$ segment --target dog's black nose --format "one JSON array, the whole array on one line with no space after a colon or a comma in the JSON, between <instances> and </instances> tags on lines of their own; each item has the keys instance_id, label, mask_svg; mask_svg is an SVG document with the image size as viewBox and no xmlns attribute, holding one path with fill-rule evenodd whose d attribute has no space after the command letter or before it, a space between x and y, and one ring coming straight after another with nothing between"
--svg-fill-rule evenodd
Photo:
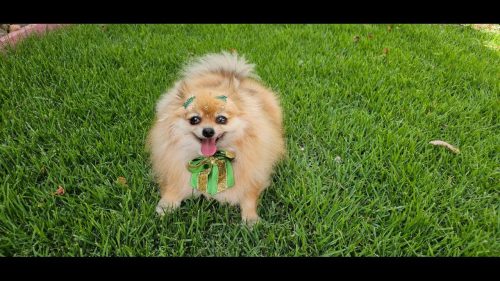
<instances>
[{"instance_id":1,"label":"dog's black nose","mask_svg":"<svg viewBox=\"0 0 500 281\"><path fill-rule=\"evenodd\" d=\"M211 138L213 135L214 137L215 132L213 128L204 128L202 132L202 134L204 137Z\"/></svg>"}]
</instances>

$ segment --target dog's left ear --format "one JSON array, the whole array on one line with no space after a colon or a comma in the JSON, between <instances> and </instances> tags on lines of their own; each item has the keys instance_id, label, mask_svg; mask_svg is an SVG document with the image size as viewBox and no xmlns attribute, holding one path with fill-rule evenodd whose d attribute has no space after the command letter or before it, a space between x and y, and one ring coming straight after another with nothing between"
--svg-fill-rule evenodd
<instances>
[{"instance_id":1,"label":"dog's left ear","mask_svg":"<svg viewBox=\"0 0 500 281\"><path fill-rule=\"evenodd\" d=\"M230 89L235 91L239 88L240 84L240 81L234 76L232 76L229 80L229 85Z\"/></svg>"},{"instance_id":2,"label":"dog's left ear","mask_svg":"<svg viewBox=\"0 0 500 281\"><path fill-rule=\"evenodd\" d=\"M229 96L236 97L237 97L238 90L240 85L240 81L235 76L231 76L228 80Z\"/></svg>"}]
</instances>

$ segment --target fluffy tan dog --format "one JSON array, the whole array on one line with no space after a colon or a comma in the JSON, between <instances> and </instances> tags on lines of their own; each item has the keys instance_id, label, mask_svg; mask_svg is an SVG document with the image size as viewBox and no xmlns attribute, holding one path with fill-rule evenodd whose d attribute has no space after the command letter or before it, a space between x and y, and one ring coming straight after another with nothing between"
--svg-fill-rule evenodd
<instances>
[{"instance_id":1,"label":"fluffy tan dog","mask_svg":"<svg viewBox=\"0 0 500 281\"><path fill-rule=\"evenodd\" d=\"M182 78L166 93L161 97L156 107L156 119L148 137L148 147L150 151L153 170L160 187L161 198L155 210L161 215L178 207L185 198L201 195L234 205L240 205L242 220L248 224L253 224L259 220L257 209L259 195L270 183L271 174L275 165L285 153L282 124L282 114L278 99L274 93L262 85L254 71L254 65L247 63L245 59L234 54L224 52L220 54L210 54L200 58L184 68ZM192 185L192 175L186 166L195 158L210 158L218 151L226 151L235 156L231 163L234 176L234 185L215 194L210 194Z\"/></svg>"}]
</instances>

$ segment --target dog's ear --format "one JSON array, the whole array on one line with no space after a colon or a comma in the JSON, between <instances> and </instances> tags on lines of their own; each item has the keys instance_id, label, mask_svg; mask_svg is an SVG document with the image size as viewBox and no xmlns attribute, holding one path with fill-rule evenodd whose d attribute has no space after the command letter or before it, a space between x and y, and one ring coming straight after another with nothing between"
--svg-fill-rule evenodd
<instances>
[{"instance_id":1,"label":"dog's ear","mask_svg":"<svg viewBox=\"0 0 500 281\"><path fill-rule=\"evenodd\" d=\"M227 82L226 82L229 89L229 95L237 98L238 94L238 90L240 85L240 81L234 76L233 75L227 79Z\"/></svg>"},{"instance_id":2,"label":"dog's ear","mask_svg":"<svg viewBox=\"0 0 500 281\"><path fill-rule=\"evenodd\" d=\"M231 76L231 79L230 77L228 84L229 82L229 88L233 91L237 91L238 87L239 89L240 82L235 76Z\"/></svg>"},{"instance_id":3,"label":"dog's ear","mask_svg":"<svg viewBox=\"0 0 500 281\"><path fill-rule=\"evenodd\" d=\"M183 100L187 98L189 94L190 90L190 88L188 84L184 81L181 81L178 87L178 89L176 95L178 99Z\"/></svg>"}]
</instances>

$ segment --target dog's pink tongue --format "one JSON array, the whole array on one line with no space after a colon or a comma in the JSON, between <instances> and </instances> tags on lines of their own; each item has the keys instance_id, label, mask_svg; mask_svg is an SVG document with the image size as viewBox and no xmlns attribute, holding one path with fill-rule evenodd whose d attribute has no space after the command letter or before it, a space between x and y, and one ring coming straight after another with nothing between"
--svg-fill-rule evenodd
<instances>
[{"instance_id":1,"label":"dog's pink tongue","mask_svg":"<svg viewBox=\"0 0 500 281\"><path fill-rule=\"evenodd\" d=\"M201 147L201 151L204 156L210 156L214 155L217 149L215 144L216 140L216 139L214 136L213 138L203 139L202 142Z\"/></svg>"}]
</instances>

